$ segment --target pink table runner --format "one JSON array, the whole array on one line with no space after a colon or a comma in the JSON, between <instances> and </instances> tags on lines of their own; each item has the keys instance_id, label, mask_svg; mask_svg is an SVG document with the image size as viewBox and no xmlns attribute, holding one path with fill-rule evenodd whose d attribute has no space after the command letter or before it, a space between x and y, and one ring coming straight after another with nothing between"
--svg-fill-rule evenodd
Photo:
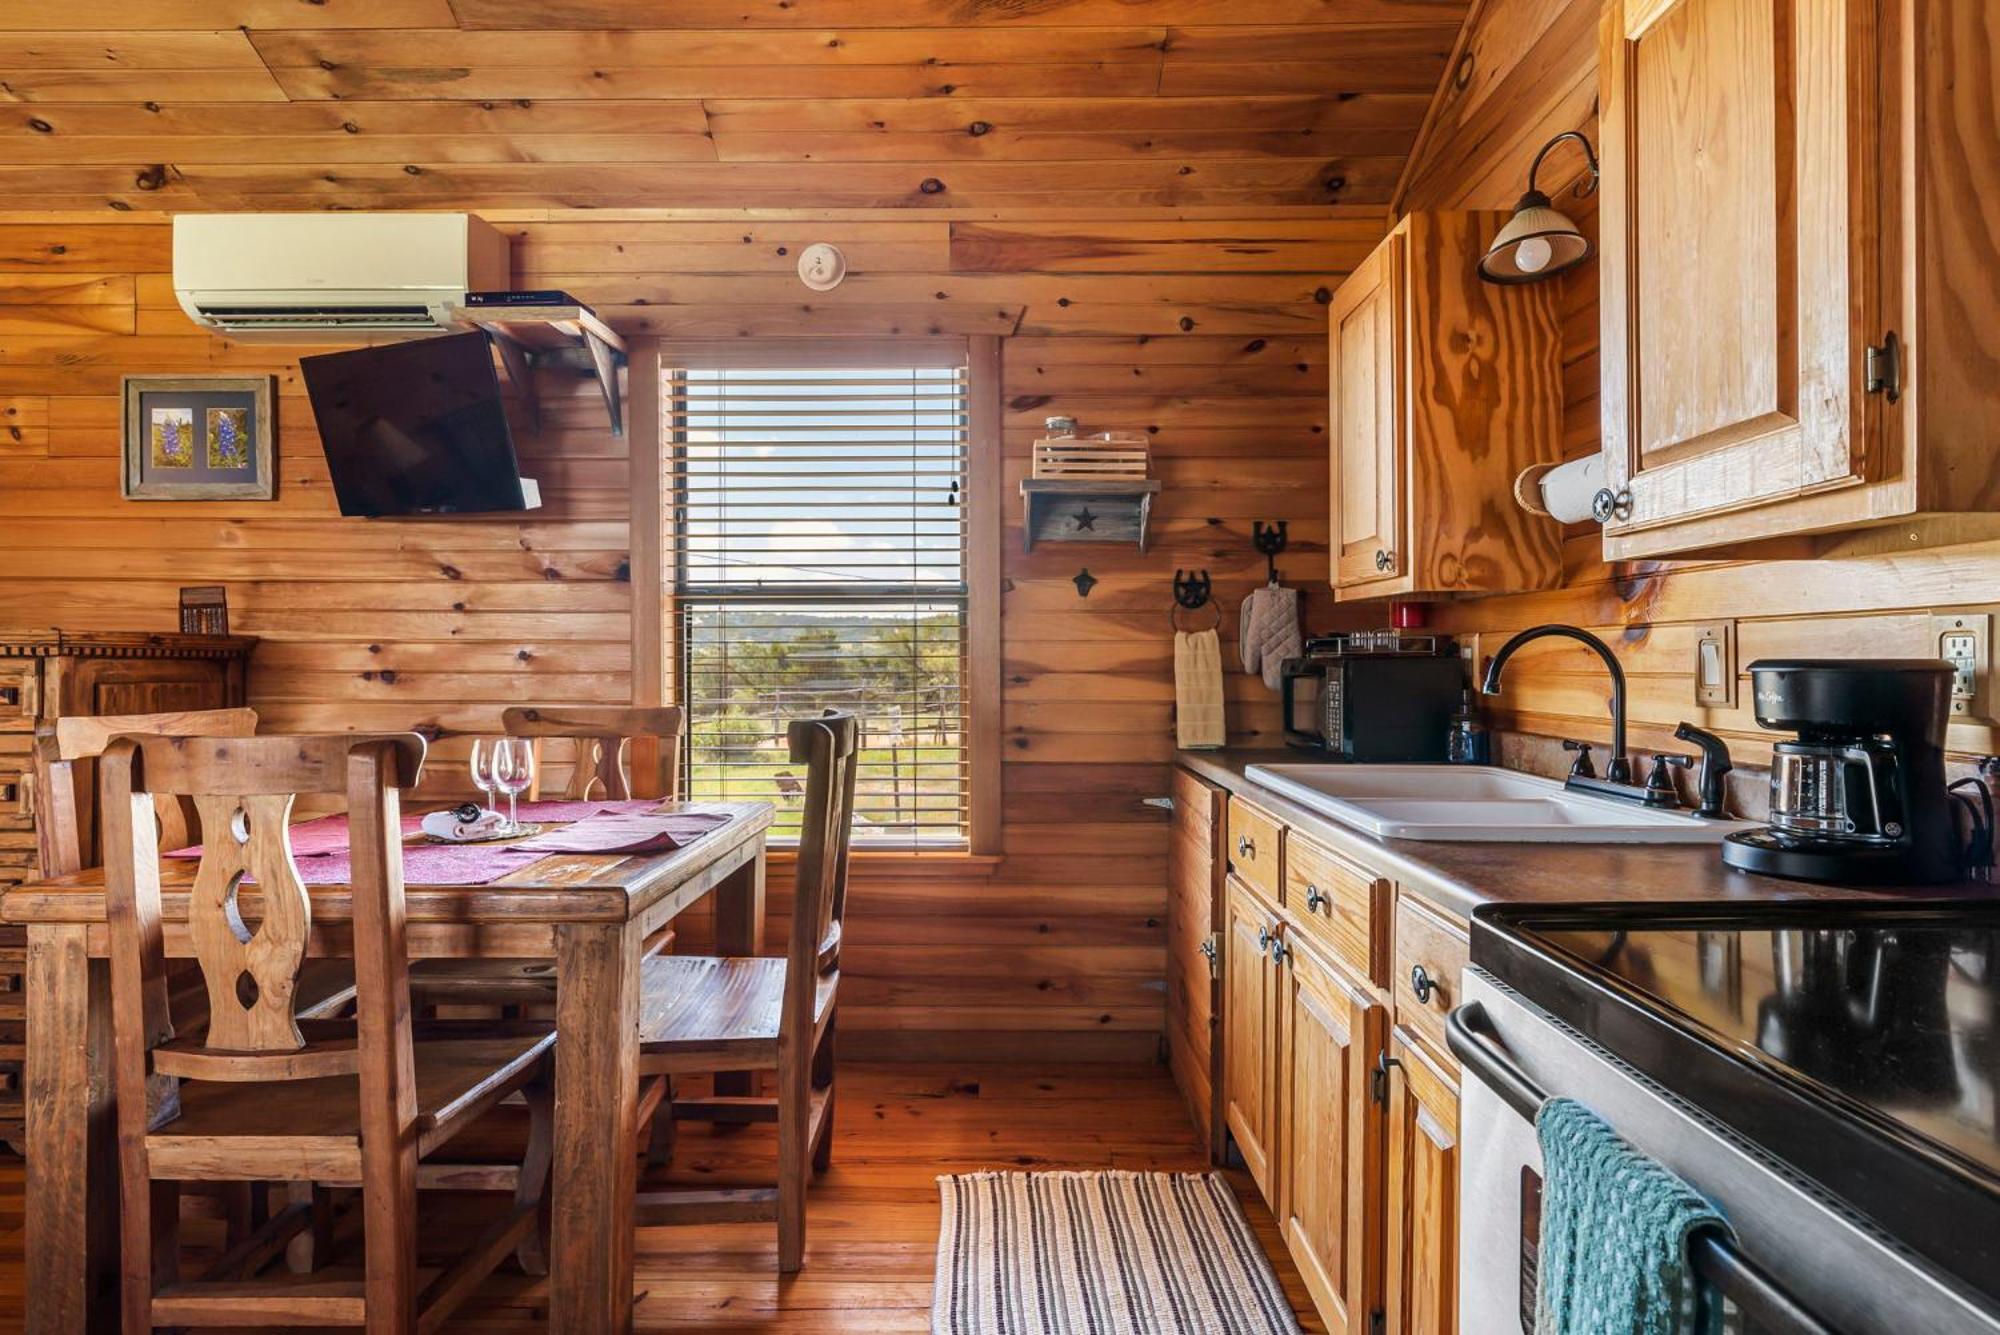
<instances>
[{"instance_id":1,"label":"pink table runner","mask_svg":"<svg viewBox=\"0 0 2000 1335\"><path fill-rule=\"evenodd\" d=\"M547 801L520 804L522 822L573 822L513 844L502 842L455 844L411 840L421 832L421 816L403 817L405 883L412 885L459 886L489 884L554 853L642 854L674 850L727 823L727 815L701 812L660 812L655 798L626 801ZM305 885L346 884L351 877L347 818L343 813L300 823L291 828L294 859ZM189 859L201 856L200 845L171 851L166 857Z\"/></svg>"}]
</instances>

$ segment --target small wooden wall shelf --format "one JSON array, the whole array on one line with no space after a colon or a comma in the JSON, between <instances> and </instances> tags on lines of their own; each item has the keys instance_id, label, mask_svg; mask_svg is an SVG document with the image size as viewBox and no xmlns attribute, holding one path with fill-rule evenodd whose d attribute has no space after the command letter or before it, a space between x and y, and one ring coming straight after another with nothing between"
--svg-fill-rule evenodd
<instances>
[{"instance_id":1,"label":"small wooden wall shelf","mask_svg":"<svg viewBox=\"0 0 2000 1335\"><path fill-rule=\"evenodd\" d=\"M1042 479L1024 479L1020 484L1024 508L1024 548L1031 553L1037 541L1117 543L1135 542L1142 553L1147 550L1150 507L1162 484L1155 479Z\"/></svg>"},{"instance_id":2,"label":"small wooden wall shelf","mask_svg":"<svg viewBox=\"0 0 2000 1335\"><path fill-rule=\"evenodd\" d=\"M484 331L497 351L537 434L540 429L539 403L532 372L544 366L560 366L592 373L600 384L614 436L623 436L623 425L617 369L627 362L627 348L621 337L587 308L575 304L539 305L481 305L450 308L453 318L467 327Z\"/></svg>"}]
</instances>

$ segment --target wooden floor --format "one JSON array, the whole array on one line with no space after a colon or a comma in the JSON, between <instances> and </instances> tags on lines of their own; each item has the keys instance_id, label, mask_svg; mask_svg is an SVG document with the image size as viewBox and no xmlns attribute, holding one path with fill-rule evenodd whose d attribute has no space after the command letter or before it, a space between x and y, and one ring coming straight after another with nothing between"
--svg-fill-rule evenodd
<instances>
[{"instance_id":1,"label":"wooden floor","mask_svg":"<svg viewBox=\"0 0 2000 1335\"><path fill-rule=\"evenodd\" d=\"M1206 1165L1200 1146L1165 1071L1150 1068L881 1065L843 1066L834 1166L811 1196L806 1270L785 1282L774 1275L774 1230L765 1224L642 1230L638 1237L635 1324L639 1330L727 1335L736 1332L866 1332L877 1335L927 1331L938 1214L937 1174L983 1168L1197 1170ZM714 1134L691 1128L677 1150L671 1178L714 1185L751 1184L770 1171L771 1132L765 1127ZM503 1271L445 1329L483 1335L547 1330L545 1284ZM21 1318L22 1172L20 1161L0 1155L0 1329L17 1329ZM1241 1172L1231 1179L1308 1332L1324 1331L1307 1309L1297 1274L1283 1255L1271 1217Z\"/></svg>"}]
</instances>

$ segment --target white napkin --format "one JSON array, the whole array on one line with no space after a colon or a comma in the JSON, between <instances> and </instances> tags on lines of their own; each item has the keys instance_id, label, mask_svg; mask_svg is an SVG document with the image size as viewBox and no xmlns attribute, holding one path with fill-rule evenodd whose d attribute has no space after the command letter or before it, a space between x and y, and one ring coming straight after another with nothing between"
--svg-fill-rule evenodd
<instances>
[{"instance_id":1,"label":"white napkin","mask_svg":"<svg viewBox=\"0 0 2000 1335\"><path fill-rule=\"evenodd\" d=\"M506 816L495 810L481 810L477 817L469 821L459 819L459 808L428 813L422 818L421 827L423 832L436 838L456 842L470 842L494 837L506 828Z\"/></svg>"}]
</instances>

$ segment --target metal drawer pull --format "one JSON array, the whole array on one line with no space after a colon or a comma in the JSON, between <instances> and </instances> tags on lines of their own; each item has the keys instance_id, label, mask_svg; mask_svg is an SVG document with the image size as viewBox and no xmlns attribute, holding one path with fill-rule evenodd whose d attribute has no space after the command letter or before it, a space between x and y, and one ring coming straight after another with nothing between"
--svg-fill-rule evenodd
<instances>
[{"instance_id":1,"label":"metal drawer pull","mask_svg":"<svg viewBox=\"0 0 2000 1335\"><path fill-rule=\"evenodd\" d=\"M1273 935L1269 928L1260 928L1258 936L1258 944L1260 952L1267 951L1270 947L1273 939Z\"/></svg>"},{"instance_id":2,"label":"metal drawer pull","mask_svg":"<svg viewBox=\"0 0 2000 1335\"><path fill-rule=\"evenodd\" d=\"M1270 946L1270 958L1272 963L1281 965L1291 952L1284 942L1281 937L1274 937Z\"/></svg>"},{"instance_id":3,"label":"metal drawer pull","mask_svg":"<svg viewBox=\"0 0 2000 1335\"><path fill-rule=\"evenodd\" d=\"M1246 835L1238 837L1237 846L1237 852L1240 857L1251 858L1255 857L1255 843Z\"/></svg>"},{"instance_id":4,"label":"metal drawer pull","mask_svg":"<svg viewBox=\"0 0 2000 1335\"><path fill-rule=\"evenodd\" d=\"M1744 1327L1781 1335L1836 1335L1833 1331L1717 1231L1706 1230L1689 1237L1687 1247L1690 1268L1713 1290L1735 1304L1744 1318ZM1494 1042L1483 1004L1468 1002L1451 1012L1446 1019L1448 1045L1468 1072L1498 1095L1514 1112L1533 1123L1548 1095Z\"/></svg>"},{"instance_id":5,"label":"metal drawer pull","mask_svg":"<svg viewBox=\"0 0 2000 1335\"><path fill-rule=\"evenodd\" d=\"M1306 905L1308 912L1317 911L1321 905L1330 904L1330 897L1325 894L1314 884L1308 884L1306 888Z\"/></svg>"},{"instance_id":6,"label":"metal drawer pull","mask_svg":"<svg viewBox=\"0 0 2000 1335\"><path fill-rule=\"evenodd\" d=\"M1410 973L1410 985L1419 1003L1428 1003L1437 986L1422 964L1412 965Z\"/></svg>"}]
</instances>

